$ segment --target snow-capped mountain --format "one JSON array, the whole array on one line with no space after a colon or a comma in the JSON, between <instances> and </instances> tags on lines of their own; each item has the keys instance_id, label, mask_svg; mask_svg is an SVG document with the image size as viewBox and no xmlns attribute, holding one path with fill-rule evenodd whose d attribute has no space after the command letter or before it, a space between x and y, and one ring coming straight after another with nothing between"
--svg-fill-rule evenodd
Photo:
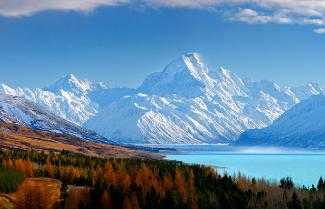
<instances>
[{"instance_id":1,"label":"snow-capped mountain","mask_svg":"<svg viewBox=\"0 0 325 209\"><path fill-rule=\"evenodd\" d=\"M7 94L15 96L21 96L29 100L63 118L71 122L81 125L97 113L99 109L99 105L95 103L88 97L88 93L103 90L108 88L102 83L97 84L93 84L86 80L80 80L73 75L67 75L59 80L54 84L42 89L42 88L33 89L25 88L20 88L14 89L9 87L4 84L0 84L0 93Z\"/></svg>"},{"instance_id":2,"label":"snow-capped mountain","mask_svg":"<svg viewBox=\"0 0 325 209\"><path fill-rule=\"evenodd\" d=\"M271 81L253 81L241 78L234 73L224 68L209 70L197 53L191 53L182 56L168 64L162 71L150 74L138 89L122 88L110 88L102 83L93 83L86 80L82 80L73 75L67 75L48 87L35 89L25 88L14 89L4 84L0 84L0 93L16 96L20 96L75 124L91 129L108 138L125 143L158 143L171 144L228 143L237 139L239 135L248 129L263 128L269 125L286 111L301 101L319 93L325 92L319 85L311 83L298 88L282 87Z\"/></svg>"},{"instance_id":3,"label":"snow-capped mountain","mask_svg":"<svg viewBox=\"0 0 325 209\"><path fill-rule=\"evenodd\" d=\"M87 130L73 123L69 122L46 110L38 106L34 103L22 97L3 94L0 94L0 122L12 123L26 126L34 129L43 130L51 132L60 133L76 136L80 138L98 142L113 143L110 141L92 131Z\"/></svg>"},{"instance_id":4,"label":"snow-capped mountain","mask_svg":"<svg viewBox=\"0 0 325 209\"><path fill-rule=\"evenodd\" d=\"M321 93L323 89L310 86L293 89L287 87L283 88L273 82L265 81L255 82L242 79L230 71L223 68L209 71L202 61L199 55L195 53L191 53L178 58L165 67L163 71L151 74L144 81L134 94L125 96L109 105L85 123L85 127L94 130L103 135L121 142L130 143L194 144L201 143L226 143L236 140L241 133L248 129L261 128L268 126L287 110L310 95Z\"/></svg>"},{"instance_id":5,"label":"snow-capped mountain","mask_svg":"<svg viewBox=\"0 0 325 209\"><path fill-rule=\"evenodd\" d=\"M308 99L310 97L314 95L316 95L322 92L324 92L324 88L320 87L321 86L315 83L309 82L307 85L294 88L292 90L295 94L296 96L302 100Z\"/></svg>"},{"instance_id":6,"label":"snow-capped mountain","mask_svg":"<svg viewBox=\"0 0 325 209\"><path fill-rule=\"evenodd\" d=\"M61 117L69 121L81 126L98 112L102 108L110 104L111 102L121 98L122 96L133 93L135 89L123 88L108 88L103 82L97 83L92 83L87 80L82 80L71 74L70 74L61 78L53 84L43 88L29 89L31 88L12 88L0 82L0 93L16 96L20 96L25 98Z\"/></svg>"},{"instance_id":7,"label":"snow-capped mountain","mask_svg":"<svg viewBox=\"0 0 325 209\"><path fill-rule=\"evenodd\" d=\"M273 124L266 128L246 131L240 137L236 143L239 145L244 145L248 146L252 145L259 146L276 146L312 148L325 148L325 97L324 93L319 95L310 97L310 98L301 102L286 112L273 123Z\"/></svg>"}]
</instances>

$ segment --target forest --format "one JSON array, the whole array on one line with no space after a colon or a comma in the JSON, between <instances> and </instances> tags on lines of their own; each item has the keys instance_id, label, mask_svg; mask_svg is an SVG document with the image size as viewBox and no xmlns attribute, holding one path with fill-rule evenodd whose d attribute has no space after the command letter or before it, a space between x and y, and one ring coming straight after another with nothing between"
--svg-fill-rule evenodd
<instances>
[{"instance_id":1,"label":"forest","mask_svg":"<svg viewBox=\"0 0 325 209\"><path fill-rule=\"evenodd\" d=\"M198 165L189 165L174 161L158 160L102 158L89 156L63 151L59 153L48 153L32 151L14 150L10 151L0 151L0 204L0 208L10 208L23 209L162 209L303 209L325 209L325 181L321 177L318 183L311 187L296 187L290 177L284 178L279 182L272 182L262 179L248 178L240 174L233 176L221 176L214 168ZM3 198L9 199L9 206L1 202Z\"/></svg>"}]
</instances>

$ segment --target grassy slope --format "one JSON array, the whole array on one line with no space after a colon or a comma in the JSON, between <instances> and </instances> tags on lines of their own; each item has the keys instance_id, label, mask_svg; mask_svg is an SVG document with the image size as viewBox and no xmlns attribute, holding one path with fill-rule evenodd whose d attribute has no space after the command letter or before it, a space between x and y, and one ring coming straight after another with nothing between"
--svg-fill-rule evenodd
<instances>
[{"instance_id":1,"label":"grassy slope","mask_svg":"<svg viewBox=\"0 0 325 209\"><path fill-rule=\"evenodd\" d=\"M76 137L42 131L36 130L31 129L26 127L13 124L5 123L0 123L0 148L7 149L15 149L32 150L50 152L61 152L63 149L71 152L83 154L93 156L108 157L125 158L161 158L157 155L153 155L140 152L117 146L109 145L97 144L92 142L88 142L80 139Z\"/></svg>"}]
</instances>

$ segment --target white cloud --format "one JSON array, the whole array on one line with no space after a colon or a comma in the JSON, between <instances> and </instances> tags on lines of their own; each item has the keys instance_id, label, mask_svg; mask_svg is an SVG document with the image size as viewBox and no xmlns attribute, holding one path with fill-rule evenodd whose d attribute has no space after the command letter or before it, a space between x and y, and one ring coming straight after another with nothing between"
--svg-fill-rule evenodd
<instances>
[{"instance_id":1,"label":"white cloud","mask_svg":"<svg viewBox=\"0 0 325 209\"><path fill-rule=\"evenodd\" d=\"M244 22L251 24L264 24L269 23L288 24L292 23L292 20L288 17L282 14L265 15L265 14L258 13L257 11L250 9L246 8L248 9L242 9L238 12L234 14L231 14L231 16L227 18L231 19L229 20Z\"/></svg>"},{"instance_id":2,"label":"white cloud","mask_svg":"<svg viewBox=\"0 0 325 209\"><path fill-rule=\"evenodd\" d=\"M234 6L239 7L247 7L247 5L254 5L254 10L259 12L259 9L272 11L275 14L285 13L289 16L310 17L314 17L323 18L325 15L325 0L0 0L0 15L5 16L28 16L40 11L49 10L56 10L79 11L86 12L91 11L97 7L102 6L114 6L122 4L145 5L155 7L186 8L206 8L210 9L214 7L224 6L229 8ZM268 22L268 19L278 19L279 23L284 22L285 24L289 20L285 17L270 15L258 15L263 17L258 17L256 21L264 22ZM251 16L255 18L257 17Z\"/></svg>"},{"instance_id":3,"label":"white cloud","mask_svg":"<svg viewBox=\"0 0 325 209\"><path fill-rule=\"evenodd\" d=\"M238 21L246 22L251 24L254 23L268 23L270 22L282 24L302 24L325 25L324 21L325 13L325 0L143 0L149 5L157 7L171 7L173 8L178 7L197 8L225 6L226 7L246 7L250 10L245 9L231 15L227 12L228 16L227 17L232 20L238 19ZM246 12L256 12L250 14ZM248 5L253 6L251 9Z\"/></svg>"},{"instance_id":4,"label":"white cloud","mask_svg":"<svg viewBox=\"0 0 325 209\"><path fill-rule=\"evenodd\" d=\"M325 25L325 18L307 18L302 20L302 24L317 25Z\"/></svg>"},{"instance_id":5,"label":"white cloud","mask_svg":"<svg viewBox=\"0 0 325 209\"><path fill-rule=\"evenodd\" d=\"M214 6L219 4L227 2L228 1L222 0L143 0L146 4L151 6L158 7L170 7L175 8L179 7L184 8L198 8ZM229 2L232 2L232 0L229 0Z\"/></svg>"},{"instance_id":6,"label":"white cloud","mask_svg":"<svg viewBox=\"0 0 325 209\"><path fill-rule=\"evenodd\" d=\"M114 6L122 4L129 3L129 0L0 0L0 15L9 17L28 16L41 11L52 10L74 11L87 12L91 11L97 7L102 6Z\"/></svg>"},{"instance_id":7,"label":"white cloud","mask_svg":"<svg viewBox=\"0 0 325 209\"><path fill-rule=\"evenodd\" d=\"M317 28L319 29L315 29L314 32L318 34L325 34L325 28Z\"/></svg>"},{"instance_id":8,"label":"white cloud","mask_svg":"<svg viewBox=\"0 0 325 209\"><path fill-rule=\"evenodd\" d=\"M287 9L294 13L303 15L314 16L321 16L324 14L325 6L325 0L142 0L150 5L156 6L173 7L187 7L192 8L208 6L229 5L241 5L249 3L249 4L253 4L259 7L269 9Z\"/></svg>"},{"instance_id":9,"label":"white cloud","mask_svg":"<svg viewBox=\"0 0 325 209\"><path fill-rule=\"evenodd\" d=\"M250 24L265 24L269 23L284 24L297 24L306 25L325 26L325 0L0 0L0 16L15 17L32 15L35 13L48 10L59 10L68 11L89 12L100 6L107 6L130 5L137 6L137 5L157 8L161 7L178 8L205 9L212 11L220 11L228 20L244 22Z\"/></svg>"}]
</instances>

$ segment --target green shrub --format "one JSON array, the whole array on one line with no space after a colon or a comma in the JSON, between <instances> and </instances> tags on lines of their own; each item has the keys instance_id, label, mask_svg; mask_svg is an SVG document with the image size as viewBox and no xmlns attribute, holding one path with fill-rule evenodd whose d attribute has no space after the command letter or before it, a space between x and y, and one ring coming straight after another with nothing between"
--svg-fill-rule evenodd
<instances>
[{"instance_id":1,"label":"green shrub","mask_svg":"<svg viewBox=\"0 0 325 209\"><path fill-rule=\"evenodd\" d=\"M8 169L4 169L0 168L0 193L15 193L17 190L20 184L24 181L24 177L23 173L20 172L15 170Z\"/></svg>"}]
</instances>

